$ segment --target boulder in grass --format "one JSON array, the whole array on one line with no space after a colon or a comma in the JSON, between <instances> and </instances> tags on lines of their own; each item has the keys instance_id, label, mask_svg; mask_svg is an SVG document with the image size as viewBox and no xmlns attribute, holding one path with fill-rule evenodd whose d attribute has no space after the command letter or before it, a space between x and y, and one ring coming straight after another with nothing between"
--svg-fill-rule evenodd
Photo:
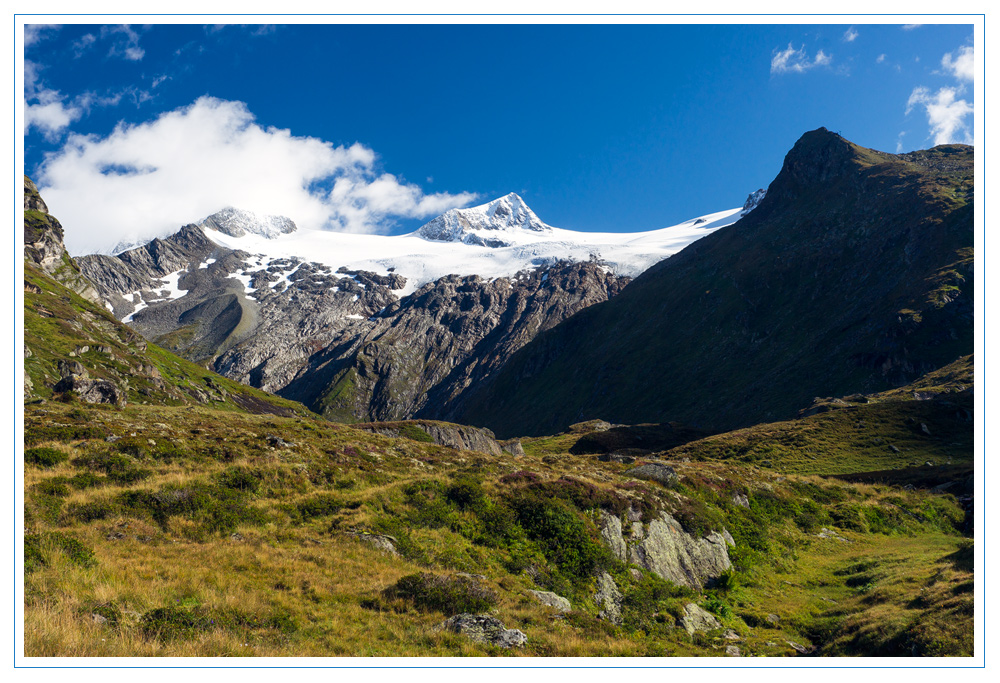
<instances>
[{"instance_id":1,"label":"boulder in grass","mask_svg":"<svg viewBox=\"0 0 1000 683\"><path fill-rule=\"evenodd\" d=\"M507 629L500 620L488 615L464 613L450 617L439 628L461 634L478 643L504 648L523 647L527 642L527 636L518 629Z\"/></svg>"}]
</instances>

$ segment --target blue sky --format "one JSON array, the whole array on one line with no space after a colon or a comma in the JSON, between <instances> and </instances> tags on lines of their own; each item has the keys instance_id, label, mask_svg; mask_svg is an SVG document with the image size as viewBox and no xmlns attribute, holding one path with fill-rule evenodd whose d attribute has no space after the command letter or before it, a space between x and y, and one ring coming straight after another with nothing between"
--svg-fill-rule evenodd
<instances>
[{"instance_id":1,"label":"blue sky","mask_svg":"<svg viewBox=\"0 0 1000 683\"><path fill-rule=\"evenodd\" d=\"M97 248L114 237L162 235L228 204L290 216L303 226L386 233L407 232L452 206L480 203L517 191L544 221L559 227L592 231L652 230L741 204L751 191L768 185L780 168L783 156L803 132L824 126L864 146L892 152L925 148L941 142L973 141L973 26L967 25L805 25L469 26L188 25L27 27L25 35L25 171L39 182L53 212L67 228L67 243L75 254Z\"/></svg>"}]
</instances>

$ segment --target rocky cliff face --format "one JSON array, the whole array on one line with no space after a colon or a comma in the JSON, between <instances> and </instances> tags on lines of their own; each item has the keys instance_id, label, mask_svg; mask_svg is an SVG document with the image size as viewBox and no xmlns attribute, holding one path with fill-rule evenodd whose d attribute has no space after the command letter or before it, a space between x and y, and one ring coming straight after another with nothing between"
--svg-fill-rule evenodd
<instances>
[{"instance_id":1,"label":"rocky cliff face","mask_svg":"<svg viewBox=\"0 0 1000 683\"><path fill-rule=\"evenodd\" d=\"M476 276L451 276L429 284L401 301L393 303L371 319L358 321L355 326L338 334L322 351L311 356L295 378L278 393L306 403L332 418L353 420L398 420L413 416L446 420L461 407L463 394L469 386L490 376L530 339L580 310L617 294L629 280L608 273L595 263L565 264L489 281ZM250 342L228 352L217 365L226 375L241 376L231 370L257 342Z\"/></svg>"},{"instance_id":2,"label":"rocky cliff face","mask_svg":"<svg viewBox=\"0 0 1000 683\"><path fill-rule=\"evenodd\" d=\"M66 251L63 241L63 230L59 221L49 213L48 208L34 184L28 177L24 175L24 220L23 225L24 247L24 257L43 272L90 301L100 301L99 294L83 276L77 264Z\"/></svg>"},{"instance_id":3,"label":"rocky cliff face","mask_svg":"<svg viewBox=\"0 0 1000 683\"><path fill-rule=\"evenodd\" d=\"M580 310L617 294L629 282L596 263L564 263L491 280L475 276L449 276L427 285L401 300L397 295L407 284L403 276L332 268L295 258L266 258L218 246L207 238L201 226L189 225L174 235L112 257L97 255L80 258L81 266L118 315L149 339L238 381L303 402L331 418L351 421L400 420L416 416L444 420L458 409L464 389L489 376L530 339Z\"/></svg>"},{"instance_id":4,"label":"rocky cliff face","mask_svg":"<svg viewBox=\"0 0 1000 683\"><path fill-rule=\"evenodd\" d=\"M758 206L737 223L713 233L646 271L617 298L590 308L535 340L512 359L491 383L479 385L453 420L488 427L501 436L551 433L591 417L629 423L677 421L703 428L721 430L791 417L814 397L878 391L898 386L973 351L973 148L950 144L903 156L864 149L822 128L804 135L787 155L783 167Z\"/></svg>"}]
</instances>

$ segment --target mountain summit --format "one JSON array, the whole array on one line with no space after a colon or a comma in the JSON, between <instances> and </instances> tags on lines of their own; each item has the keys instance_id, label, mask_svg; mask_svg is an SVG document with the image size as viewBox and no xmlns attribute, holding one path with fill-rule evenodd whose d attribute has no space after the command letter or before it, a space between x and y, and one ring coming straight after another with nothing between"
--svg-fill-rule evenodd
<instances>
[{"instance_id":1,"label":"mountain summit","mask_svg":"<svg viewBox=\"0 0 1000 683\"><path fill-rule=\"evenodd\" d=\"M517 193L510 193L483 205L464 209L452 209L422 226L417 232L420 237L434 241L460 242L482 246L497 247L510 246L509 242L495 233L508 233L516 231L531 231L537 233L551 233L553 228L540 220Z\"/></svg>"},{"instance_id":2,"label":"mountain summit","mask_svg":"<svg viewBox=\"0 0 1000 683\"><path fill-rule=\"evenodd\" d=\"M201 220L198 226L204 229L211 229L233 237L241 237L248 234L258 235L271 239L277 238L281 235L294 232L298 227L289 217L261 214L231 207L227 207Z\"/></svg>"}]
</instances>

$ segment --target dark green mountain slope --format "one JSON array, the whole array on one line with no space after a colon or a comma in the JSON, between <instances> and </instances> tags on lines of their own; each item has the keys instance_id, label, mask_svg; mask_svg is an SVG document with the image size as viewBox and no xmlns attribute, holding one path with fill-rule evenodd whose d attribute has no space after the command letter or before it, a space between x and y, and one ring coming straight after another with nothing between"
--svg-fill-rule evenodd
<instances>
[{"instance_id":1,"label":"dark green mountain slope","mask_svg":"<svg viewBox=\"0 0 1000 683\"><path fill-rule=\"evenodd\" d=\"M791 417L814 397L878 391L898 386L973 351L973 147L952 144L900 156L864 149L822 128L804 135L791 150L762 203L743 220L706 237L646 272L614 299L587 309L540 336L519 352L493 380L480 386L449 419L489 427L501 435L552 433L572 423L597 417L623 423L676 421L717 431Z\"/></svg>"}]
</instances>

